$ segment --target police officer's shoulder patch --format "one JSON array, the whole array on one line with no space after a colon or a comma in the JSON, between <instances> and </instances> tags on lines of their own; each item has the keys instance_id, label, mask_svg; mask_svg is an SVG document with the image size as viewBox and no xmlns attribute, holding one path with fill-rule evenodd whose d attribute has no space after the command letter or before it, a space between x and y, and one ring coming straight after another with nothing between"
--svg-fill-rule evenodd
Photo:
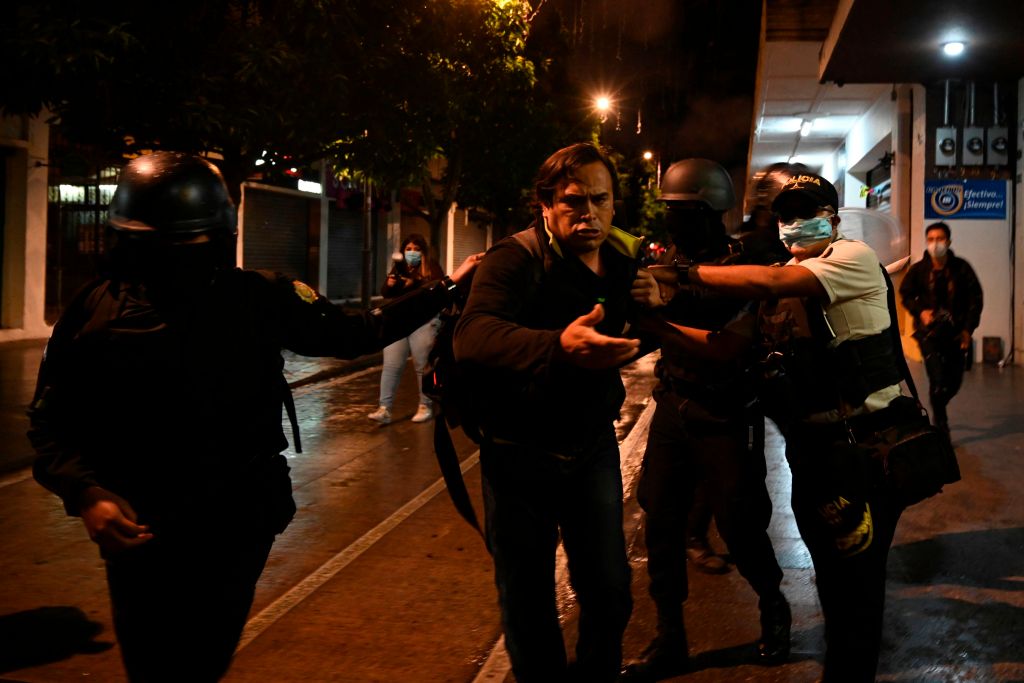
<instances>
[{"instance_id":1,"label":"police officer's shoulder patch","mask_svg":"<svg viewBox=\"0 0 1024 683\"><path fill-rule=\"evenodd\" d=\"M292 282L295 293L301 300L307 303L313 303L317 300L318 296L315 290L308 285L298 280L293 280Z\"/></svg>"}]
</instances>

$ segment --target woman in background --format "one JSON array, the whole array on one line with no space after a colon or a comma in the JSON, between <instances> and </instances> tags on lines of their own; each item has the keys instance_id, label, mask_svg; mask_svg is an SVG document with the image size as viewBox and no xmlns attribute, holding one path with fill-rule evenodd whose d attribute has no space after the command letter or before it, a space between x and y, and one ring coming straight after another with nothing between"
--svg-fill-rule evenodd
<instances>
[{"instance_id":1,"label":"woman in background","mask_svg":"<svg viewBox=\"0 0 1024 683\"><path fill-rule=\"evenodd\" d=\"M392 420L392 410L395 393L410 353L413 358L420 398L419 407L411 421L419 423L433 419L432 402L422 393L422 374L435 338L440 321L436 317L407 336L384 348L378 409L370 414L369 418L383 424L389 424ZM395 264L389 273L381 293L388 300L407 293L419 287L425 282L441 278L444 274L437 262L429 258L429 249L425 238L417 233L411 233L405 239L401 254L394 254Z\"/></svg>"}]
</instances>

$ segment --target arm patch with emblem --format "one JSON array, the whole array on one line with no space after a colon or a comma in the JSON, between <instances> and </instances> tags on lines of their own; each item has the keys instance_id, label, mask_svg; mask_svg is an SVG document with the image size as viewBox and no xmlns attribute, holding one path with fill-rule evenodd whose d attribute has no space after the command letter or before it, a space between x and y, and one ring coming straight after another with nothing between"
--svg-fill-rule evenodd
<instances>
[{"instance_id":1,"label":"arm patch with emblem","mask_svg":"<svg viewBox=\"0 0 1024 683\"><path fill-rule=\"evenodd\" d=\"M318 298L316 291L308 285L298 280L293 280L292 283L295 294L303 301L310 304L314 303Z\"/></svg>"}]
</instances>

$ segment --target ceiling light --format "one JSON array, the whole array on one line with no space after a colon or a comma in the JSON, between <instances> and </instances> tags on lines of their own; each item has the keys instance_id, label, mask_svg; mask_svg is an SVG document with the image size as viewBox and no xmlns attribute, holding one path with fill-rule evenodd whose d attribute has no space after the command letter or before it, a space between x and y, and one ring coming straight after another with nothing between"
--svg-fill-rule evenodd
<instances>
[{"instance_id":1,"label":"ceiling light","mask_svg":"<svg viewBox=\"0 0 1024 683\"><path fill-rule=\"evenodd\" d=\"M803 120L800 126L800 136L805 137L809 135L813 126L813 120Z\"/></svg>"},{"instance_id":2,"label":"ceiling light","mask_svg":"<svg viewBox=\"0 0 1024 683\"><path fill-rule=\"evenodd\" d=\"M951 42L943 43L942 47L944 54L950 57L955 57L960 55L965 51L965 46L964 42L955 41Z\"/></svg>"}]
</instances>

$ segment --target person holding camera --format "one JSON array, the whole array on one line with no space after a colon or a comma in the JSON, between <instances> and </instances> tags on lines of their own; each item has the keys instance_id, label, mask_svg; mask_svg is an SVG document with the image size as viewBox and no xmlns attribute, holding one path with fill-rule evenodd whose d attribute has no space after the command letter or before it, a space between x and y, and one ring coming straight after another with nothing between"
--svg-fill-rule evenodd
<instances>
[{"instance_id":1,"label":"person holding camera","mask_svg":"<svg viewBox=\"0 0 1024 683\"><path fill-rule=\"evenodd\" d=\"M983 296L980 284L970 264L950 251L951 231L947 223L937 222L926 227L926 251L921 260L912 265L900 285L900 294L905 307L914 317L914 336L920 347L929 380L929 393L934 424L948 432L947 405L960 388L973 332L979 324L983 305Z\"/></svg>"},{"instance_id":2,"label":"person holding camera","mask_svg":"<svg viewBox=\"0 0 1024 683\"><path fill-rule=\"evenodd\" d=\"M384 348L378 409L368 415L369 419L388 425L393 419L392 412L394 397L408 358L412 355L415 369L420 400L418 409L411 421L418 423L425 422L433 418L432 402L422 391L422 375L440 323L436 316L407 337L398 340ZM429 258L429 249L423 234L411 233L405 239L401 252L394 255L395 265L388 274L381 293L388 300L415 290L424 283L442 277L443 272L437 262Z\"/></svg>"}]
</instances>

